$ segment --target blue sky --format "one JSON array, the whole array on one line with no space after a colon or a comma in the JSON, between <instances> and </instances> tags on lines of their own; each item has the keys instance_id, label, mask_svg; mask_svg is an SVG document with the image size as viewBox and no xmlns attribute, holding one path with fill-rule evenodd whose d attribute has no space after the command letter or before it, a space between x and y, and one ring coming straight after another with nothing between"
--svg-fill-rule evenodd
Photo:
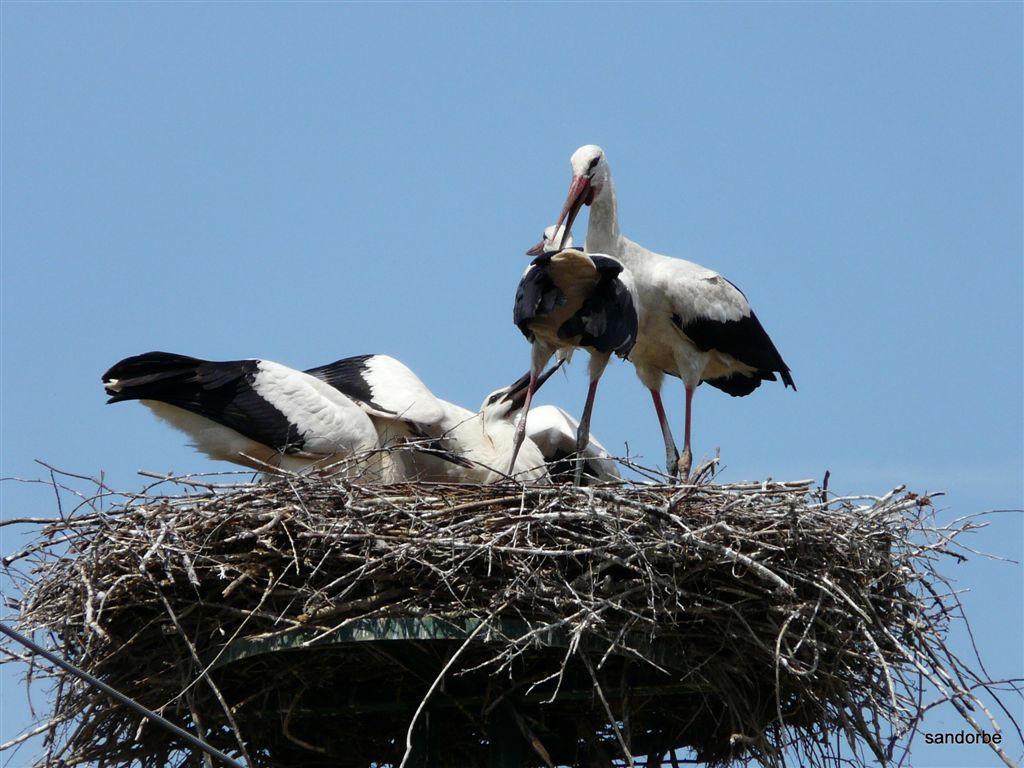
<instances>
[{"instance_id":1,"label":"blue sky","mask_svg":"<svg viewBox=\"0 0 1024 768\"><path fill-rule=\"evenodd\" d=\"M106 407L99 374L122 357L156 348L220 360L259 356L302 368L361 353L389 353L406 362L442 397L471 407L527 369L529 347L511 322L511 302L527 249L558 213L570 180L568 156L584 142L603 145L615 177L623 232L649 248L716 268L743 289L795 375L798 393L770 384L741 400L705 387L694 397L694 461L722 452L723 480L820 478L828 468L836 492L881 494L904 482L914 491L943 491L938 518L1024 507L1024 262L1022 252L1022 5L1018 3L555 4L53 3L5 1L1 6L0 286L0 476L44 477L35 459L130 490L145 484L135 470L198 472L218 469L135 403ZM949 565L993 676L1022 676L1022 524L1020 512L992 516L971 545L1019 562ZM616 361L603 378L591 428L610 449L656 466L664 457L651 402L628 365ZM53 495L41 486L0 482L3 516L56 515ZM0 667L0 742L29 721L17 669ZM915 766L991 765L985 749L926 746L922 740L912 752ZM538 398L579 412L586 390L581 360ZM677 437L682 435L682 388L668 383L664 395ZM923 729L960 729L955 712L940 707ZM0 529L5 555L25 541L20 531ZM27 764L24 751L5 765Z\"/></svg>"}]
</instances>

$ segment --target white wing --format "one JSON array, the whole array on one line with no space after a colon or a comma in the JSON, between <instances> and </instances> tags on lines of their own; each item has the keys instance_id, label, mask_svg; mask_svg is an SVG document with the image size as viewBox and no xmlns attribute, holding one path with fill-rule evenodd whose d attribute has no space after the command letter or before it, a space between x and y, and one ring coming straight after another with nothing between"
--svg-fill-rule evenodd
<instances>
[{"instance_id":1,"label":"white wing","mask_svg":"<svg viewBox=\"0 0 1024 768\"><path fill-rule=\"evenodd\" d=\"M527 416L526 432L528 437L539 447L548 463L557 463L576 452L576 438L579 422L565 410L553 405L543 405L531 409ZM600 482L617 481L621 479L616 462L592 433L583 453L585 460L584 472L596 477Z\"/></svg>"}]
</instances>

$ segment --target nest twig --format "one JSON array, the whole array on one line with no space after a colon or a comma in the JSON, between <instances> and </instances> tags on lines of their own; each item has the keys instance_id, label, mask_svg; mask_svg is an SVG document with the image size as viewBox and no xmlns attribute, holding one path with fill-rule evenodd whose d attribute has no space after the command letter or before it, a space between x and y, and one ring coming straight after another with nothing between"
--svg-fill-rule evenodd
<instances>
[{"instance_id":1,"label":"nest twig","mask_svg":"<svg viewBox=\"0 0 1024 768\"><path fill-rule=\"evenodd\" d=\"M483 765L500 723L510 724L526 748L523 765L677 764L680 749L707 763L753 760L774 766L795 751L804 765L898 762L928 706L924 694L953 702L973 730L998 729L974 691L991 685L945 647L946 629L960 616L954 595L936 568L947 558L961 558L954 539L975 525L968 519L944 530L932 526L929 498L897 490L880 497L831 498L808 482L686 486L535 487L375 486L290 477L257 484L219 484L179 477L175 496L148 490L110 507L107 488L61 519L40 521L38 540L3 563L22 591L20 626L48 632L53 649L80 667L253 767L398 765L426 738L440 765ZM208 765L169 734L54 669L42 668L57 683L42 765Z\"/></svg>"}]
</instances>

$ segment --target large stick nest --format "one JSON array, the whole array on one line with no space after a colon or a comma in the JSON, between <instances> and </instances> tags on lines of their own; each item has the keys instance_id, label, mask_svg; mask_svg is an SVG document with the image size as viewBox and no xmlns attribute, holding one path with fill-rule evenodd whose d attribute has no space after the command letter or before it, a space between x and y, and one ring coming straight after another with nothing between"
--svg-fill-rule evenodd
<instances>
[{"instance_id":1,"label":"large stick nest","mask_svg":"<svg viewBox=\"0 0 1024 768\"><path fill-rule=\"evenodd\" d=\"M67 518L42 524L37 542L4 563L22 588L21 627L48 630L52 648L80 667L253 767L399 765L410 743L427 744L442 766L486 765L489 743L526 743L523 765L609 765L616 761L674 765L678 749L704 761L778 763L795 749L805 764L886 762L905 748L923 711L922 691L950 700L977 731L977 677L943 645L956 600L935 568L970 522L945 531L929 527L929 499L898 490L879 498L830 498L807 483L583 488L546 487L361 486L294 477L244 486L177 479L178 495L139 494L106 510L108 493L92 498ZM205 765L203 758L145 719L56 669L43 668L56 685L43 765ZM498 734L512 722L513 742Z\"/></svg>"}]
</instances>

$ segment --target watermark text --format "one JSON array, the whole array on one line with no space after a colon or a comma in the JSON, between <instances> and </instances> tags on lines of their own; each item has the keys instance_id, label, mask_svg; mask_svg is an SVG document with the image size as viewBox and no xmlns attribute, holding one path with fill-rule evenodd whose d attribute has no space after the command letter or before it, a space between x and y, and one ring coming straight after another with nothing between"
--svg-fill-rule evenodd
<instances>
[{"instance_id":1,"label":"watermark text","mask_svg":"<svg viewBox=\"0 0 1024 768\"><path fill-rule=\"evenodd\" d=\"M956 732L928 732L924 734L926 744L1000 744L1002 740L1002 735L999 731L995 733L981 732L971 732L960 731Z\"/></svg>"}]
</instances>

